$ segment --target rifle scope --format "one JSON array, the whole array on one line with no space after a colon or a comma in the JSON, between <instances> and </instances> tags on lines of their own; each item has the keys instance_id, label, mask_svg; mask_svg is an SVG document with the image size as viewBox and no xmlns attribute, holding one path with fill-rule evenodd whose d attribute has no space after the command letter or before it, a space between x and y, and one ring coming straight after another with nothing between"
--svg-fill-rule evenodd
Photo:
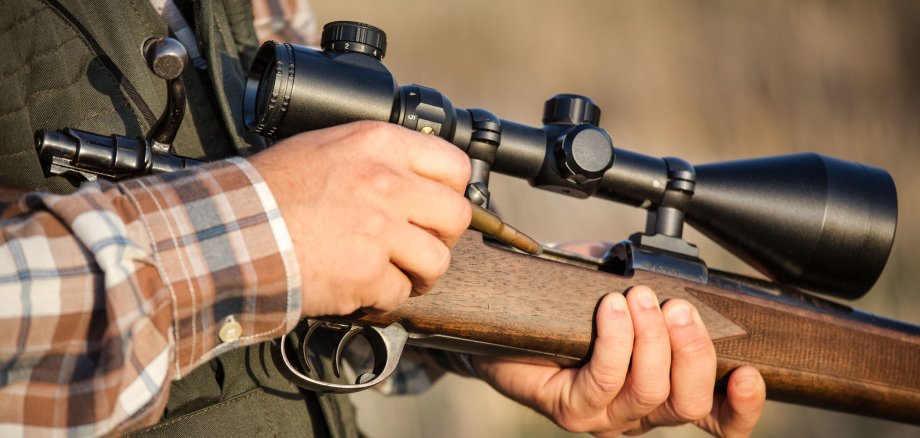
<instances>
[{"instance_id":1,"label":"rifle scope","mask_svg":"<svg viewBox=\"0 0 920 438\"><path fill-rule=\"evenodd\" d=\"M415 84L400 86L381 61L386 51L386 36L379 28L356 22L332 22L323 27L322 50L268 41L259 50L248 75L244 98L244 122L249 130L274 139L360 120L375 120L398 124L420 132L437 135L467 152L473 164L473 177L467 195L476 202L478 190L487 194L488 172L495 171L529 181L530 185L581 198L593 196L648 209L652 220L644 236L680 238L684 220L773 280L847 298L857 298L869 290L882 272L893 244L897 218L897 195L892 177L883 169L811 153L693 166L678 158L658 158L613 147L611 138L599 125L601 109L585 96L558 94L545 102L542 128L505 121L484 110L455 108L447 97L433 89Z\"/></svg>"}]
</instances>

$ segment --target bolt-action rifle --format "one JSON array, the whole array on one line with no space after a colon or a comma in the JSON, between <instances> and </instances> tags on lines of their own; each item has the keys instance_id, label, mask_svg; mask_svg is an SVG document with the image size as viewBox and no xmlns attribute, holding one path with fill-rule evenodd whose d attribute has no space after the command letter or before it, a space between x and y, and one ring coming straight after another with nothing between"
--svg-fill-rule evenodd
<instances>
[{"instance_id":1,"label":"bolt-action rifle","mask_svg":"<svg viewBox=\"0 0 920 438\"><path fill-rule=\"evenodd\" d=\"M437 90L418 85L399 86L382 62L387 42L382 30L362 23L334 22L323 29L322 51L270 41L261 47L249 74L244 99L244 121L249 129L272 139L360 120L382 120L443 138L468 153L474 170L466 193L475 210L472 230L454 248L451 267L434 290L385 315L362 314L305 320L296 336L284 336L275 354L281 370L298 385L315 391L350 392L372 387L392 374L405 345L574 365L590 358L595 306L605 293L621 293L640 283L652 287L662 299L683 298L697 306L716 347L720 380L740 365L751 364L763 373L771 399L920 424L920 327L867 314L799 290L806 289L850 300L864 295L877 280L889 256L897 222L897 198L893 178L883 169L814 154L802 154L694 166L678 158L657 158L619 148L599 125L601 110L590 98L564 93L546 101L542 128L506 121L485 110L457 108ZM647 228L614 246L602 257L590 257L543 246L514 229L489 212L489 174L494 171L528 180L532 186L580 198L595 196L648 210ZM183 168L199 162L172 154L170 144L181 121L185 95L174 66L188 62L170 39L148 43L145 56L152 71L168 82L170 104L147 138L99 135L72 129L38 132L35 142L48 172L116 179ZM375 364L352 384L329 383L316 374L307 343L318 329L342 333L335 355L337 365L347 344L359 334L372 346ZM707 268L695 246L681 237L685 221L774 280L759 280Z\"/></svg>"}]
</instances>

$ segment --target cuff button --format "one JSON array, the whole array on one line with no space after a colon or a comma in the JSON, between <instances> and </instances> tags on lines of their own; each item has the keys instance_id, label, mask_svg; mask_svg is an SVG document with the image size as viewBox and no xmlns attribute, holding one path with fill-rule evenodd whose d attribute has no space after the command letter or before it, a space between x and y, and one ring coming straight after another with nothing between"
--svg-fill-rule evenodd
<instances>
[{"instance_id":1,"label":"cuff button","mask_svg":"<svg viewBox=\"0 0 920 438\"><path fill-rule=\"evenodd\" d=\"M236 321L233 316L228 316L219 331L219 337L222 342L227 343L236 341L242 336L242 327L240 323Z\"/></svg>"}]
</instances>

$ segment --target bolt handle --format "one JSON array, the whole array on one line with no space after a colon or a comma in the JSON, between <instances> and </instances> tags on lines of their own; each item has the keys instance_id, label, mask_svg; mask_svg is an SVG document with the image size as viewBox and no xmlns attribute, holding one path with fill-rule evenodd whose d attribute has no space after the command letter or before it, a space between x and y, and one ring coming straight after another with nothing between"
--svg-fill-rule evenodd
<instances>
[{"instance_id":1,"label":"bolt handle","mask_svg":"<svg viewBox=\"0 0 920 438\"><path fill-rule=\"evenodd\" d=\"M146 137L151 143L155 151L165 153L174 153L172 145L179 128L184 117L186 98L182 73L188 63L188 54L186 49L178 40L167 37L149 38L144 45L144 55L148 68L157 76L167 81L167 102L162 114L156 123L150 130Z\"/></svg>"}]
</instances>

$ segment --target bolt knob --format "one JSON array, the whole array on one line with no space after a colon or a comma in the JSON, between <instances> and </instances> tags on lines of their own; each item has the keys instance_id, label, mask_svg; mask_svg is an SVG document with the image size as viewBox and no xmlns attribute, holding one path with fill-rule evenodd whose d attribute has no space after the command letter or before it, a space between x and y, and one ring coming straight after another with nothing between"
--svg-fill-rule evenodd
<instances>
[{"instance_id":1,"label":"bolt knob","mask_svg":"<svg viewBox=\"0 0 920 438\"><path fill-rule=\"evenodd\" d=\"M589 123L598 127L599 123L601 110L591 99L583 96L572 94L558 94L545 102L543 120L543 124L561 124L576 125L584 123Z\"/></svg>"},{"instance_id":2,"label":"bolt knob","mask_svg":"<svg viewBox=\"0 0 920 438\"><path fill-rule=\"evenodd\" d=\"M606 170L612 166L614 159L614 153L612 141L605 131L586 123L577 126L568 132L557 143L556 152L556 161L558 169L563 177L568 180L579 184L594 181L601 178Z\"/></svg>"},{"instance_id":3,"label":"bolt knob","mask_svg":"<svg viewBox=\"0 0 920 438\"><path fill-rule=\"evenodd\" d=\"M178 40L167 37L151 38L144 42L144 55L149 69L160 78L167 80L171 80L179 78L188 62L188 54L186 49Z\"/></svg>"},{"instance_id":4,"label":"bolt knob","mask_svg":"<svg viewBox=\"0 0 920 438\"><path fill-rule=\"evenodd\" d=\"M349 21L334 21L326 24L323 29L321 40L321 47L328 52L352 52L363 53L374 57L379 60L385 56L386 46L386 35L384 31L374 26L364 23Z\"/></svg>"}]
</instances>

